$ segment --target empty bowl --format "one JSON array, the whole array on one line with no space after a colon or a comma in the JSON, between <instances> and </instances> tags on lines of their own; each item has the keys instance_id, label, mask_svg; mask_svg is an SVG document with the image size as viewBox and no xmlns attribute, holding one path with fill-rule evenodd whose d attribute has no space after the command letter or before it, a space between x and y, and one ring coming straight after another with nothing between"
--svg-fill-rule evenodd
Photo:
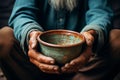
<instances>
[{"instance_id":1,"label":"empty bowl","mask_svg":"<svg viewBox=\"0 0 120 80\"><path fill-rule=\"evenodd\" d=\"M56 60L56 63L60 64L64 64L69 62L73 59L79 56L80 55L83 44L85 41L84 36L77 32L68 30L48 30L50 31L46 31L39 35L38 38L37 38L40 45L40 49L43 54L47 56L51 57Z\"/></svg>"}]
</instances>

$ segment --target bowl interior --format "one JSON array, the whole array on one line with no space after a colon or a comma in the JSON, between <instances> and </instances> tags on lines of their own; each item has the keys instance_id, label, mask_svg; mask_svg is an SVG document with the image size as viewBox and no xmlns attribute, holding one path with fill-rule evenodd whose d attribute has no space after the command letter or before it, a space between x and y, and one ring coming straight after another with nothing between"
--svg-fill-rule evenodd
<instances>
[{"instance_id":1,"label":"bowl interior","mask_svg":"<svg viewBox=\"0 0 120 80\"><path fill-rule=\"evenodd\" d=\"M58 31L54 30L56 31L49 31L42 34L41 34L39 38L41 39L41 41L51 44L58 45L71 45L81 43L83 40L83 38L79 33L71 31L61 30L56 30Z\"/></svg>"}]
</instances>

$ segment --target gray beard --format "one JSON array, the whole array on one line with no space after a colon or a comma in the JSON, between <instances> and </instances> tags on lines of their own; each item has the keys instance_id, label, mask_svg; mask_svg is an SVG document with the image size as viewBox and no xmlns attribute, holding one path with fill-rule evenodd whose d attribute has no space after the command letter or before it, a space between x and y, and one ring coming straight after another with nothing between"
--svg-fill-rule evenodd
<instances>
[{"instance_id":1,"label":"gray beard","mask_svg":"<svg viewBox=\"0 0 120 80\"><path fill-rule=\"evenodd\" d=\"M77 1L79 0L49 0L49 4L54 8L57 10L65 8L70 11L72 11L77 5Z\"/></svg>"}]
</instances>

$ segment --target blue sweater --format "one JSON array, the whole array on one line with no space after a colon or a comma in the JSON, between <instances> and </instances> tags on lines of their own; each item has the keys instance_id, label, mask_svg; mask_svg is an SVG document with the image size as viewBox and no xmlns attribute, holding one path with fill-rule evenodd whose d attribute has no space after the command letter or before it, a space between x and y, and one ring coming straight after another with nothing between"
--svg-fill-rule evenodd
<instances>
[{"instance_id":1,"label":"blue sweater","mask_svg":"<svg viewBox=\"0 0 120 80\"><path fill-rule=\"evenodd\" d=\"M27 43L29 38L28 37L29 33L33 30L39 30L44 31L54 29L64 29L71 30L75 31L80 32L86 31L92 29L96 30L98 34L98 40L97 45L96 43L98 49L95 50L101 49L101 48L104 44L105 40L106 42L108 32L110 28L112 13L112 11L108 5L107 0L78 0L78 5L73 11L69 11L65 9L58 10L58 11L56 10L48 4L48 0L16 0L12 13L12 14L9 20L9 26L10 26L15 29L14 30L15 37L20 41L21 46L25 52L28 50L28 46L27 48L28 43Z\"/></svg>"}]
</instances>

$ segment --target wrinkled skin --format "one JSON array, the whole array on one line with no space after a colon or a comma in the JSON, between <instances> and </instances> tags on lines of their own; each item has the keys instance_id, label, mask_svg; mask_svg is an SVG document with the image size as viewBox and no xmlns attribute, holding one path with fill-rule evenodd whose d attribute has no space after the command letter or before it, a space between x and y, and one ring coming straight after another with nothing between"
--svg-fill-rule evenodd
<instances>
[{"instance_id":1,"label":"wrinkled skin","mask_svg":"<svg viewBox=\"0 0 120 80\"><path fill-rule=\"evenodd\" d=\"M57 73L55 74L59 73L59 67L56 65L54 65L55 61L53 58L44 56L42 53L38 52L36 46L37 48L37 36L43 32L38 31L34 31L30 33L29 48L28 55L30 59L30 61L34 64L39 68L40 68L41 71L48 73Z\"/></svg>"},{"instance_id":2,"label":"wrinkled skin","mask_svg":"<svg viewBox=\"0 0 120 80\"><path fill-rule=\"evenodd\" d=\"M76 58L71 61L69 62L71 63L67 63L62 67L60 68L59 66L55 65L55 60L53 58L49 57L43 55L42 53L38 52L36 46L37 48L37 39L38 35L42 33L43 32L37 31L33 31L30 33L29 48L28 55L30 59L30 63L31 62L35 65L42 71L46 73L56 74L65 73L71 73L76 72L85 65L88 61L92 54L92 47L94 40L94 36L95 38L96 32L93 30L91 30L87 32L83 32L80 34L84 35L86 41L86 45L87 45L85 49L81 54L80 56Z\"/></svg>"},{"instance_id":3,"label":"wrinkled skin","mask_svg":"<svg viewBox=\"0 0 120 80\"><path fill-rule=\"evenodd\" d=\"M87 45L85 48L85 49L81 54L80 56L74 59L70 62L65 64L66 65L61 68L61 69L63 73L69 73L78 72L80 68L84 67L84 66L88 61L93 54L92 53L92 46L94 42L94 37L96 33L95 31L91 30L91 31L80 33L83 35L84 35L86 41L86 45Z\"/></svg>"}]
</instances>

